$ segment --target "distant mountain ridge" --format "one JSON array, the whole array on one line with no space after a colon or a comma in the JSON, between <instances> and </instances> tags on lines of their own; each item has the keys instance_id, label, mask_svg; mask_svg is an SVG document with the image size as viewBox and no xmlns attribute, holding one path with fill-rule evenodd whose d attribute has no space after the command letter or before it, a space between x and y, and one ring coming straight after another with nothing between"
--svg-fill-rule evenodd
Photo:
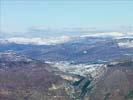
<instances>
[{"instance_id":1,"label":"distant mountain ridge","mask_svg":"<svg viewBox=\"0 0 133 100\"><path fill-rule=\"evenodd\" d=\"M28 39L28 41L24 41L26 39L24 38L22 40L18 38L19 39L15 38L15 41L14 41L14 38L13 41L4 40L4 43L3 40L1 40L2 42L0 42L1 45L0 51L3 52L3 51L12 50L12 51L18 52L23 55L27 55L29 57L33 59L37 59L37 60L44 60L44 61L70 61L70 62L75 62L76 63L102 62L103 61L108 61L112 59L119 58L119 57L124 57L124 56L133 56L133 37L92 37L85 36L85 37L72 37L70 40L69 38L63 37L63 39L61 38L62 41L59 40L60 38L57 39L57 41L56 41L56 38L55 39L53 37L52 40L47 39L48 41L45 41L44 44L38 44L39 41L37 41L38 39L35 39L36 41L34 41L34 39ZM51 45L49 41L56 41L55 43L54 42ZM67 40L63 40L64 38L67 39ZM46 43L46 42L49 42L49 44ZM29 42L29 41L32 41L32 42ZM42 40L43 41L43 39ZM58 41L58 43L57 42Z\"/></svg>"}]
</instances>

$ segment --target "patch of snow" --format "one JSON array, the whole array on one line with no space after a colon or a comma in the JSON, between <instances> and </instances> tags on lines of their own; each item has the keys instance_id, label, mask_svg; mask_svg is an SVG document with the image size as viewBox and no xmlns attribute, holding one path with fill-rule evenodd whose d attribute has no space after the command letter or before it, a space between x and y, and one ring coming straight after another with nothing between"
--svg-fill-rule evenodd
<instances>
[{"instance_id":1,"label":"patch of snow","mask_svg":"<svg viewBox=\"0 0 133 100\"><path fill-rule=\"evenodd\" d=\"M102 69L106 66L103 64L79 64L73 65L75 64L69 64L71 63L67 62L61 61L63 62L59 62L51 63L52 66L58 68L60 71L69 73L78 75L83 76L91 75L92 77L96 77L100 75L101 73L102 75L101 71L102 73Z\"/></svg>"},{"instance_id":2,"label":"patch of snow","mask_svg":"<svg viewBox=\"0 0 133 100\"><path fill-rule=\"evenodd\" d=\"M88 52L86 50L82 52L85 54Z\"/></svg>"},{"instance_id":3,"label":"patch of snow","mask_svg":"<svg viewBox=\"0 0 133 100\"><path fill-rule=\"evenodd\" d=\"M126 42L119 42L118 45L119 47L128 48L133 48L133 41L128 41Z\"/></svg>"}]
</instances>

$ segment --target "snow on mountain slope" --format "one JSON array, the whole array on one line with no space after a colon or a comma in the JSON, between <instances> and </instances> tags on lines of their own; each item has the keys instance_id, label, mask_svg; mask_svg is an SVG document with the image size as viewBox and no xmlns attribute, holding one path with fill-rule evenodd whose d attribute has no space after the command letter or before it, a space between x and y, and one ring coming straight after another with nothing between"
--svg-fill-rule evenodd
<instances>
[{"instance_id":1,"label":"snow on mountain slope","mask_svg":"<svg viewBox=\"0 0 133 100\"><path fill-rule=\"evenodd\" d=\"M117 41L118 46L124 48L133 48L133 37L132 36L128 37L130 36L126 37L120 37L116 39Z\"/></svg>"},{"instance_id":2,"label":"snow on mountain slope","mask_svg":"<svg viewBox=\"0 0 133 100\"><path fill-rule=\"evenodd\" d=\"M121 32L100 32L102 33L89 34L81 36L82 37L90 36L95 37L109 37L107 36L114 37L118 37L126 35L125 34Z\"/></svg>"},{"instance_id":3,"label":"snow on mountain slope","mask_svg":"<svg viewBox=\"0 0 133 100\"><path fill-rule=\"evenodd\" d=\"M122 42L118 43L119 48L120 47L129 48L133 48L133 41L129 42Z\"/></svg>"},{"instance_id":4,"label":"snow on mountain slope","mask_svg":"<svg viewBox=\"0 0 133 100\"><path fill-rule=\"evenodd\" d=\"M0 43L10 43L23 44L27 44L42 45L51 45L63 43L68 42L72 40L83 39L87 37L96 37L101 38L99 37L105 38L110 37L108 38L120 39L126 37L131 38L129 37L133 37L133 32L124 33L120 32L102 32L100 33L88 33L81 35L78 36L64 35L53 37L55 36L46 37L42 36L44 37L23 37L19 36L21 37L16 37L2 38L0 39ZM132 47L132 43L130 40L131 43L127 42L129 43L119 43L117 44L121 47L122 46Z\"/></svg>"},{"instance_id":5,"label":"snow on mountain slope","mask_svg":"<svg viewBox=\"0 0 133 100\"><path fill-rule=\"evenodd\" d=\"M43 38L38 38L40 37L34 38L26 38L20 37L8 38L3 40L2 38L0 41L2 43L8 43L9 41L9 43L24 44L28 44L43 45L50 45L62 43L66 42L71 40L70 37L66 36L60 36L62 37L57 37Z\"/></svg>"},{"instance_id":6,"label":"snow on mountain slope","mask_svg":"<svg viewBox=\"0 0 133 100\"><path fill-rule=\"evenodd\" d=\"M50 62L48 63L52 65L52 67L56 67L57 68L61 71L67 73L78 75L83 76L87 76L91 75L91 77L95 78L100 76L103 72L104 71L106 70L106 65L104 64L75 64L77 65L73 64L70 64L70 62L65 61L62 61L58 62Z\"/></svg>"}]
</instances>

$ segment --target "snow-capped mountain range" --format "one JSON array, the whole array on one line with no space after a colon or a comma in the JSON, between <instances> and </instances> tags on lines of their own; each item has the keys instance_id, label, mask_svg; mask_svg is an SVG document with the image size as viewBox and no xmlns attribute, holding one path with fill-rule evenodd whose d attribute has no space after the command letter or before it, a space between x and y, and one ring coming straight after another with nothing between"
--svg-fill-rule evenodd
<instances>
[{"instance_id":1,"label":"snow-capped mountain range","mask_svg":"<svg viewBox=\"0 0 133 100\"><path fill-rule=\"evenodd\" d=\"M80 39L88 37L103 37L101 38L109 37L117 39L125 38L123 37L133 38L133 32L124 33L120 32L104 32L102 33L95 33L87 34L78 36L74 36L64 35L58 36L52 37L54 36L49 37L51 36L47 37L22 37L18 36L14 37L2 38L0 38L0 43L9 43L24 44L28 44L43 45L47 45L58 44L68 42L73 40ZM124 46L128 45L128 47L132 47L133 43L132 43L133 41L128 42L130 41L126 42L117 44L120 46Z\"/></svg>"},{"instance_id":2,"label":"snow-capped mountain range","mask_svg":"<svg viewBox=\"0 0 133 100\"><path fill-rule=\"evenodd\" d=\"M67 36L60 36L62 37L57 37L43 38L38 38L40 37L35 38L31 38L17 37L2 39L0 39L0 42L3 43L10 43L23 44L27 44L42 45L50 45L54 44L63 43L69 41L70 41L71 38Z\"/></svg>"},{"instance_id":3,"label":"snow-capped mountain range","mask_svg":"<svg viewBox=\"0 0 133 100\"><path fill-rule=\"evenodd\" d=\"M126 47L130 48L133 47L133 32L124 33L120 32L105 32L103 33L96 33L88 34L77 36L64 35L58 36L52 37L54 36L49 37L51 36L47 37L18 37L20 36L16 37L0 38L0 43L5 43L3 44L9 43L22 44L26 44L41 45L53 45L60 44L72 41L76 41L82 39L95 37L97 38L101 38L100 40L101 42L102 38L110 38L117 41L118 46L121 47Z\"/></svg>"}]
</instances>

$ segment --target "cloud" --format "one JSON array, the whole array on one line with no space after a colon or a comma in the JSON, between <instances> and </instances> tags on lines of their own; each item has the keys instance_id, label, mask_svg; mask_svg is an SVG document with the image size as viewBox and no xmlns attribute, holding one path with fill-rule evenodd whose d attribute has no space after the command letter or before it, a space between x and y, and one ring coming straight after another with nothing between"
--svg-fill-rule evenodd
<instances>
[{"instance_id":1,"label":"cloud","mask_svg":"<svg viewBox=\"0 0 133 100\"><path fill-rule=\"evenodd\" d=\"M17 33L0 33L0 38L7 37L21 37L34 38L38 37L39 38L55 37L64 36L118 36L129 35L133 35L133 27L131 26L124 27L124 26L122 27L111 29L96 28L94 27L91 28L87 27L79 27L63 28L59 28L59 29L47 27L42 25L38 26L36 26L30 27L27 31L22 33L23 32L19 33L21 32Z\"/></svg>"}]
</instances>

